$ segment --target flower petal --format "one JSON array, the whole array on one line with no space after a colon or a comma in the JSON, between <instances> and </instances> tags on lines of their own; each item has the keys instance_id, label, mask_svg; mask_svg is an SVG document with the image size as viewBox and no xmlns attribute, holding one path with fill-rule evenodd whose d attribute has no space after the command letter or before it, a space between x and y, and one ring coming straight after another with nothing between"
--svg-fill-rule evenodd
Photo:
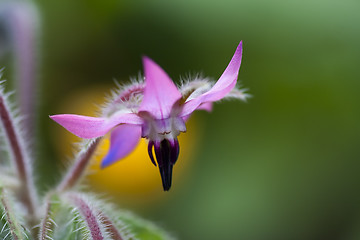
<instances>
[{"instance_id":1,"label":"flower petal","mask_svg":"<svg viewBox=\"0 0 360 240\"><path fill-rule=\"evenodd\" d=\"M128 155L137 145L141 137L141 126L135 125L126 124L117 126L112 132L111 135L110 148L108 153L101 163L102 168L106 167L112 164Z\"/></svg>"},{"instance_id":2,"label":"flower petal","mask_svg":"<svg viewBox=\"0 0 360 240\"><path fill-rule=\"evenodd\" d=\"M211 112L213 107L213 103L211 102L207 102L200 104L197 108L197 110L204 110L208 112Z\"/></svg>"},{"instance_id":3,"label":"flower petal","mask_svg":"<svg viewBox=\"0 0 360 240\"><path fill-rule=\"evenodd\" d=\"M51 119L55 121L69 131L74 134L82 138L94 138L99 137L104 135L111 129L117 125L124 123L133 124L142 124L142 119L135 114L131 113L127 113L123 114L117 114L108 119L104 118L100 118L69 114L63 114L50 116Z\"/></svg>"},{"instance_id":4,"label":"flower petal","mask_svg":"<svg viewBox=\"0 0 360 240\"><path fill-rule=\"evenodd\" d=\"M185 116L190 114L199 107L203 103L208 102L212 102L220 100L234 88L236 84L239 70L240 69L242 53L242 40L238 46L229 64L219 79L211 89L197 97L190 100L184 103L183 108L179 116Z\"/></svg>"},{"instance_id":5,"label":"flower petal","mask_svg":"<svg viewBox=\"0 0 360 240\"><path fill-rule=\"evenodd\" d=\"M173 82L163 69L148 57L143 57L143 61L145 76L145 82L146 82L143 99L139 108L139 112L142 111L146 111L150 113L157 119L161 119L168 118L175 102L179 100L182 96L181 94Z\"/></svg>"}]
</instances>

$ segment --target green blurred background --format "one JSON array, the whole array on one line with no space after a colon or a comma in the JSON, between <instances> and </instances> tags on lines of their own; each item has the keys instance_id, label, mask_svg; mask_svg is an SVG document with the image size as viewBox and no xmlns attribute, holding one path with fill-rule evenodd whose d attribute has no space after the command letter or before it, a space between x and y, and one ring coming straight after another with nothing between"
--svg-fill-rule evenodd
<instances>
[{"instance_id":1,"label":"green blurred background","mask_svg":"<svg viewBox=\"0 0 360 240\"><path fill-rule=\"evenodd\" d=\"M359 146L360 128L360 67L360 2L356 0L305 0L301 1L231 0L214 1L202 0L171 1L167 0L126 0L64 0L60 1L36 0L42 20L40 59L41 63L40 74L42 94L40 109L42 139L55 138L53 129L58 127L46 117L56 113L67 96L87 89L113 85L114 78L121 82L141 72L141 56L146 54L160 64L175 81L189 73L202 72L207 76L218 78L228 63L239 41L243 39L244 51L239 81L254 96L246 103L227 101L215 105L213 113L196 113L197 123L203 131L187 172L165 196L157 201L138 199L136 204L116 200L122 208L127 208L165 228L180 239L302 239L351 240L360 239L360 150ZM43 141L47 144L39 166L44 173L45 183L51 186L59 173L57 169L61 157L57 155L53 141Z\"/></svg>"}]
</instances>

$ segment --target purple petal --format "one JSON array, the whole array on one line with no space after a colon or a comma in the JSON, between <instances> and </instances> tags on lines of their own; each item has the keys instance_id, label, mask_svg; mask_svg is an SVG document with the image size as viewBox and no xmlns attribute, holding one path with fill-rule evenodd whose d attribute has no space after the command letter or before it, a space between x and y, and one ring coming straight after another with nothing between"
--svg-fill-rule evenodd
<instances>
[{"instance_id":1,"label":"purple petal","mask_svg":"<svg viewBox=\"0 0 360 240\"><path fill-rule=\"evenodd\" d=\"M55 121L69 131L74 134L82 138L94 138L99 137L104 135L111 129L117 125L125 123L132 124L142 124L142 119L136 115L132 113L127 113L125 114L119 114L115 115L108 119L104 118L100 118L69 114L63 114L50 116L51 119Z\"/></svg>"},{"instance_id":2,"label":"purple petal","mask_svg":"<svg viewBox=\"0 0 360 240\"><path fill-rule=\"evenodd\" d=\"M182 96L173 82L163 69L148 57L143 57L143 61L145 76L145 82L146 82L143 99L140 106L139 111L146 111L150 113L157 119L163 119L169 117L173 106L175 102L179 100Z\"/></svg>"},{"instance_id":3,"label":"purple petal","mask_svg":"<svg viewBox=\"0 0 360 240\"><path fill-rule=\"evenodd\" d=\"M217 101L221 99L228 93L233 89L236 84L241 63L242 51L242 40L238 46L229 64L222 75L216 83L210 90L199 96L195 98L190 100L184 104L180 116L185 116L190 114L200 106L204 103Z\"/></svg>"},{"instance_id":4,"label":"purple petal","mask_svg":"<svg viewBox=\"0 0 360 240\"><path fill-rule=\"evenodd\" d=\"M111 136L110 148L108 153L101 163L101 168L106 167L127 156L137 145L141 137L141 126L137 125L124 124L118 126L112 131Z\"/></svg>"}]
</instances>

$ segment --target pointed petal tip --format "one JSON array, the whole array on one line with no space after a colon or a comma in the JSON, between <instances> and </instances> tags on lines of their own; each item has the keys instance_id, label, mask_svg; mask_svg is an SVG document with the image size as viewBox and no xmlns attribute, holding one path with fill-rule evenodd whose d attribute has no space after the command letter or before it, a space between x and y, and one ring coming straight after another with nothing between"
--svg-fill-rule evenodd
<instances>
[{"instance_id":1,"label":"pointed petal tip","mask_svg":"<svg viewBox=\"0 0 360 240\"><path fill-rule=\"evenodd\" d=\"M241 40L238 45L232 58L229 64L230 66L232 62L235 62L231 65L239 65L239 69L240 67L242 57L243 47L243 41Z\"/></svg>"},{"instance_id":2,"label":"pointed petal tip","mask_svg":"<svg viewBox=\"0 0 360 240\"><path fill-rule=\"evenodd\" d=\"M165 71L154 61L146 56L142 56L144 72L145 80L145 86L143 99L140 106L138 110L139 112L144 111L151 113L154 117L158 119L162 118L166 118L170 115L173 106L182 96L174 83Z\"/></svg>"},{"instance_id":3,"label":"pointed petal tip","mask_svg":"<svg viewBox=\"0 0 360 240\"><path fill-rule=\"evenodd\" d=\"M108 119L99 117L93 117L71 114L65 114L53 115L49 117L69 131L79 137L88 139L103 136L115 126L127 123L133 125L141 125L143 120L140 117L133 113L127 113L118 115L116 114Z\"/></svg>"},{"instance_id":4,"label":"pointed petal tip","mask_svg":"<svg viewBox=\"0 0 360 240\"><path fill-rule=\"evenodd\" d=\"M109 154L105 156L102 161L100 165L100 169L102 170L116 163L117 162L119 162L117 161L122 159L117 159L113 160L115 159L111 156L108 156L111 154Z\"/></svg>"},{"instance_id":5,"label":"pointed petal tip","mask_svg":"<svg viewBox=\"0 0 360 240\"><path fill-rule=\"evenodd\" d=\"M104 119L100 118L91 117L71 114L57 114L59 115L55 115L49 116L49 117L63 127L72 133L79 137L88 139L102 136L106 133L108 129L104 129Z\"/></svg>"},{"instance_id":6,"label":"pointed petal tip","mask_svg":"<svg viewBox=\"0 0 360 240\"><path fill-rule=\"evenodd\" d=\"M241 40L237 48L238 50L242 52L243 48L243 41Z\"/></svg>"},{"instance_id":7,"label":"pointed petal tip","mask_svg":"<svg viewBox=\"0 0 360 240\"><path fill-rule=\"evenodd\" d=\"M65 128L66 128L65 126L68 120L69 120L69 116L66 114L58 114L54 115L49 115L49 118Z\"/></svg>"},{"instance_id":8,"label":"pointed petal tip","mask_svg":"<svg viewBox=\"0 0 360 240\"><path fill-rule=\"evenodd\" d=\"M117 159L113 151L110 150L107 154L102 160L101 164L100 165L101 170L102 170L107 167L108 167L113 164L120 160L121 159Z\"/></svg>"},{"instance_id":9,"label":"pointed petal tip","mask_svg":"<svg viewBox=\"0 0 360 240\"><path fill-rule=\"evenodd\" d=\"M243 41L241 40L238 45L230 61L225 70L220 77L213 87L208 91L195 98L194 98L187 102L185 102L184 106L180 115L182 118L190 114L198 108L207 110L211 106L207 105L202 106L205 102L205 104L217 101L225 97L236 85L240 68L242 59L242 45Z\"/></svg>"},{"instance_id":10,"label":"pointed petal tip","mask_svg":"<svg viewBox=\"0 0 360 240\"><path fill-rule=\"evenodd\" d=\"M142 55L142 60L143 64L145 61L150 61L148 60L153 61L153 60L146 55Z\"/></svg>"},{"instance_id":11,"label":"pointed petal tip","mask_svg":"<svg viewBox=\"0 0 360 240\"><path fill-rule=\"evenodd\" d=\"M55 118L56 119L56 117L55 117L56 115L49 115L49 118L54 121L56 122Z\"/></svg>"},{"instance_id":12,"label":"pointed petal tip","mask_svg":"<svg viewBox=\"0 0 360 240\"><path fill-rule=\"evenodd\" d=\"M101 167L102 169L111 165L119 161L124 158L128 155L134 150L138 143L141 137L141 127L136 125L128 125L124 124L118 126L112 131L110 141L110 146L109 150L107 154L103 159L101 163Z\"/></svg>"},{"instance_id":13,"label":"pointed petal tip","mask_svg":"<svg viewBox=\"0 0 360 240\"><path fill-rule=\"evenodd\" d=\"M156 67L162 69L156 62L149 57L145 55L142 56L142 61L144 69L145 74L146 72L146 71L150 70L152 68Z\"/></svg>"},{"instance_id":14,"label":"pointed petal tip","mask_svg":"<svg viewBox=\"0 0 360 240\"><path fill-rule=\"evenodd\" d=\"M110 162L109 164L106 160L103 160L101 163L100 167L101 169L102 170L107 167L110 166Z\"/></svg>"},{"instance_id":15,"label":"pointed petal tip","mask_svg":"<svg viewBox=\"0 0 360 240\"><path fill-rule=\"evenodd\" d=\"M236 49L235 53L233 57L237 56L235 57L240 57L240 61L241 60L243 48L243 41L241 40Z\"/></svg>"},{"instance_id":16,"label":"pointed petal tip","mask_svg":"<svg viewBox=\"0 0 360 240\"><path fill-rule=\"evenodd\" d=\"M59 115L61 116L63 114L55 115L49 115L49 118L55 121L56 121L56 120L59 116Z\"/></svg>"},{"instance_id":17,"label":"pointed petal tip","mask_svg":"<svg viewBox=\"0 0 360 240\"><path fill-rule=\"evenodd\" d=\"M49 118L59 124L59 125L63 126L62 122L63 123L65 121L69 119L69 115L67 114L58 114L54 115L49 115Z\"/></svg>"},{"instance_id":18,"label":"pointed petal tip","mask_svg":"<svg viewBox=\"0 0 360 240\"><path fill-rule=\"evenodd\" d=\"M152 59L149 57L145 55L142 56L142 60L144 71L145 76L147 72L150 73L152 73L152 71L156 71L157 73L156 75L160 74L159 73L159 71L167 77L169 78L169 77L165 71L163 70L161 66Z\"/></svg>"}]
</instances>

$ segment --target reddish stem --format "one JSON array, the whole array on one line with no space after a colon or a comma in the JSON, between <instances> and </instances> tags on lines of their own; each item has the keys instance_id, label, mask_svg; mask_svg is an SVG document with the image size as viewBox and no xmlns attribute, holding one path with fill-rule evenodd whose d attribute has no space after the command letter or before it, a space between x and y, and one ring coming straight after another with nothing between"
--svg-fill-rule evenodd
<instances>
[{"instance_id":1,"label":"reddish stem","mask_svg":"<svg viewBox=\"0 0 360 240\"><path fill-rule=\"evenodd\" d=\"M115 240L123 240L120 233L108 216L107 217L104 213L100 212L99 214L103 219L104 224L106 224L107 228L107 229L111 235L112 239Z\"/></svg>"},{"instance_id":2,"label":"reddish stem","mask_svg":"<svg viewBox=\"0 0 360 240\"><path fill-rule=\"evenodd\" d=\"M54 225L52 221L51 223L50 217L51 213L50 207L51 209L51 204L49 200L46 204L46 211L45 216L41 223L40 228L39 239L42 240L46 240L48 236L48 232L51 231L51 227Z\"/></svg>"},{"instance_id":3,"label":"reddish stem","mask_svg":"<svg viewBox=\"0 0 360 240\"><path fill-rule=\"evenodd\" d=\"M70 194L68 195L70 199L80 212L87 224L91 235L93 240L101 240L105 238L102 235L101 229L99 223L95 214L87 203L82 197L77 194Z\"/></svg>"},{"instance_id":4,"label":"reddish stem","mask_svg":"<svg viewBox=\"0 0 360 240\"><path fill-rule=\"evenodd\" d=\"M85 152L79 154L79 155L75 161L74 165L70 168L58 187L58 191L65 191L70 189L76 185L80 180L84 174L94 153L97 148L98 145L101 140L101 138L97 138L88 148Z\"/></svg>"},{"instance_id":5,"label":"reddish stem","mask_svg":"<svg viewBox=\"0 0 360 240\"><path fill-rule=\"evenodd\" d=\"M4 209L4 214L6 214L6 219L9 226L10 231L11 235L14 240L18 240L18 236L15 234L13 233L16 231L16 227L14 222L12 220L10 216L10 210L8 204L8 202L4 193L5 192L2 192L1 201L2 205Z\"/></svg>"},{"instance_id":6,"label":"reddish stem","mask_svg":"<svg viewBox=\"0 0 360 240\"><path fill-rule=\"evenodd\" d=\"M20 189L20 193L23 201L29 211L30 215L34 216L36 211L35 210L35 188L32 180L30 174L31 171L30 160L28 157L24 144L19 137L20 134L15 130L14 121L6 105L4 97L0 95L0 118L7 138L9 149L12 154L12 160L14 161L20 181L22 182L22 189Z\"/></svg>"}]
</instances>

